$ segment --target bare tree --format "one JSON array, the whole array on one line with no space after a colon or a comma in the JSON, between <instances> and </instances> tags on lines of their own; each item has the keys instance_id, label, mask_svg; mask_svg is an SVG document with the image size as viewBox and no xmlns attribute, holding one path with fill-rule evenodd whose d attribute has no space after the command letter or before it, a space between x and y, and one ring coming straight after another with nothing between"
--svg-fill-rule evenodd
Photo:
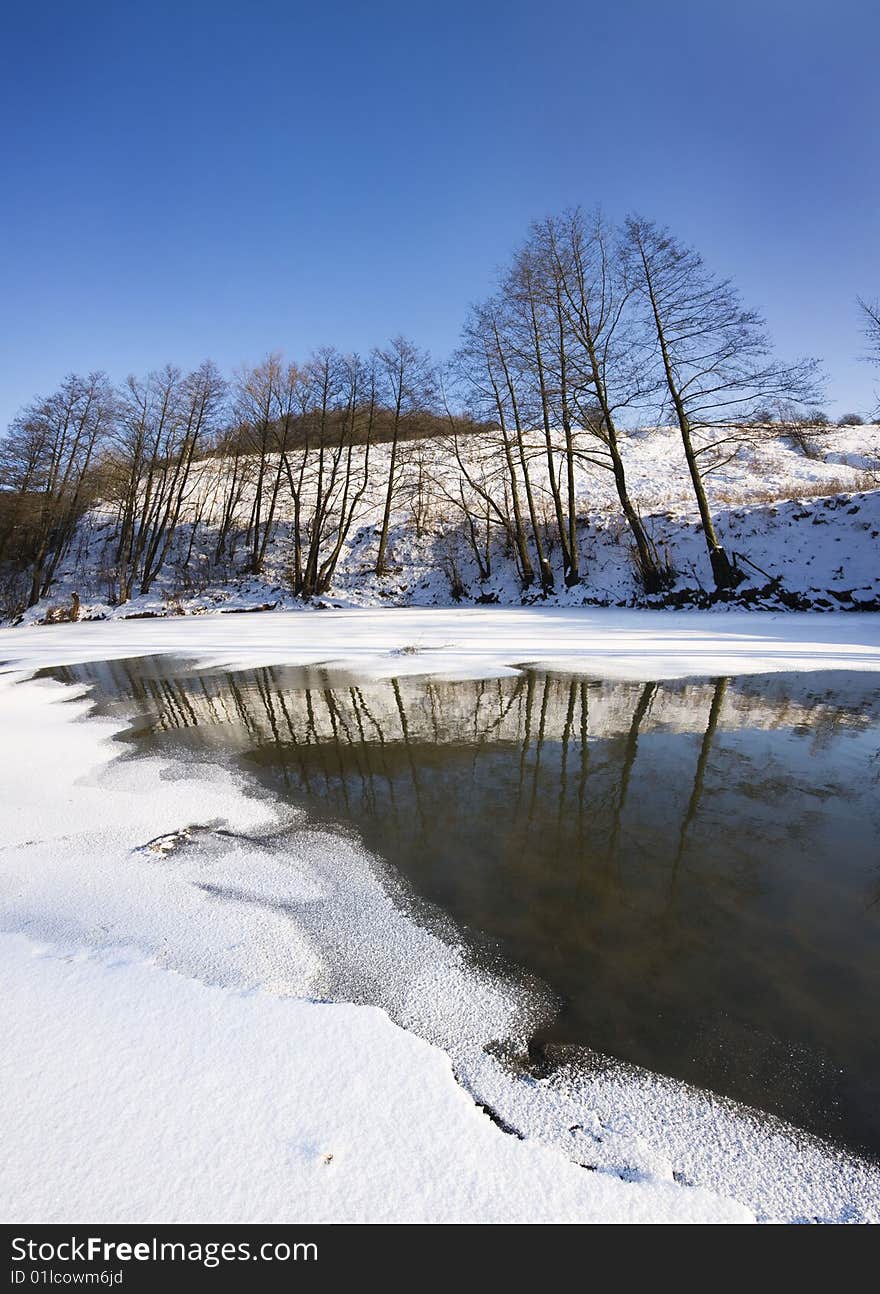
<instances>
[{"instance_id":1,"label":"bare tree","mask_svg":"<svg viewBox=\"0 0 880 1294\"><path fill-rule=\"evenodd\" d=\"M293 432L301 376L296 366L285 362L279 353L273 353L258 365L243 370L238 377L235 394L235 414L244 434L246 451L253 456L253 498L247 532L250 552L249 571L255 575L261 572L275 527L279 495L283 477L285 456Z\"/></svg>"},{"instance_id":2,"label":"bare tree","mask_svg":"<svg viewBox=\"0 0 880 1294\"><path fill-rule=\"evenodd\" d=\"M630 494L621 450L618 420L627 408L645 399L650 384L645 381L645 357L628 311L632 288L624 277L611 232L599 212L588 217L578 208L562 217L548 219L535 233L551 275L559 336L558 386L560 393L560 419L564 435L569 494L570 545L574 551L574 467L576 456L612 473L618 498L636 547L636 563L643 586L648 593L660 592L668 580ZM591 438L586 448L576 445L574 423Z\"/></svg>"},{"instance_id":3,"label":"bare tree","mask_svg":"<svg viewBox=\"0 0 880 1294\"><path fill-rule=\"evenodd\" d=\"M146 595L163 567L175 538L183 507L189 501L196 484L194 469L197 457L213 433L225 398L226 385L212 361L205 361L198 369L184 378L179 391L176 441L169 446L163 466L162 487L157 493L155 506L149 521L149 532L144 550L140 592Z\"/></svg>"},{"instance_id":4,"label":"bare tree","mask_svg":"<svg viewBox=\"0 0 880 1294\"><path fill-rule=\"evenodd\" d=\"M148 525L155 492L155 474L159 471L174 415L172 411L181 374L178 369L168 366L163 372L150 374L144 381L130 375L122 391L120 412L111 461L111 467L119 513L119 525L115 560L116 600L126 602L131 595L147 539Z\"/></svg>"},{"instance_id":5,"label":"bare tree","mask_svg":"<svg viewBox=\"0 0 880 1294\"><path fill-rule=\"evenodd\" d=\"M331 583L346 539L357 517L369 482L371 449L377 406L377 379L374 367L367 368L357 356L340 356L334 349L325 347L302 370L299 434L293 448L282 456L294 506L294 548L290 579L295 592L306 599L327 590Z\"/></svg>"},{"instance_id":6,"label":"bare tree","mask_svg":"<svg viewBox=\"0 0 880 1294\"><path fill-rule=\"evenodd\" d=\"M320 562L316 564L315 593L325 592L330 586L345 542L357 517L370 480L370 460L377 405L377 378L374 364L364 365L357 355L344 357L340 362L340 382L341 412L338 444L334 444L330 503L326 510L327 524L322 526ZM359 472L354 469L358 456L360 460ZM338 487L334 498L333 486Z\"/></svg>"},{"instance_id":7,"label":"bare tree","mask_svg":"<svg viewBox=\"0 0 880 1294\"><path fill-rule=\"evenodd\" d=\"M488 446L484 441L478 448L484 452L474 453L475 443L474 429L466 417L454 412L444 394L449 432L446 444L451 448L458 470L453 480L448 482L441 472L435 484L436 492L462 519L466 541L477 566L480 581L490 577L493 532L500 527L516 557L523 588L527 587L534 574L526 550L523 566L523 552L517 541L517 531L511 516L510 482L497 451L496 437ZM455 561L455 542L452 536L446 535L447 561L453 562L450 571L453 586L463 588Z\"/></svg>"},{"instance_id":8,"label":"bare tree","mask_svg":"<svg viewBox=\"0 0 880 1294\"><path fill-rule=\"evenodd\" d=\"M379 543L375 571L381 575L387 570L387 550L390 519L397 481L398 452L402 428L407 419L425 410L430 404L433 397L433 377L430 359L427 353L402 336L396 336L385 349L374 351L374 363L383 385L383 395L392 413L390 457Z\"/></svg>"},{"instance_id":9,"label":"bare tree","mask_svg":"<svg viewBox=\"0 0 880 1294\"><path fill-rule=\"evenodd\" d=\"M104 374L97 373L84 377L69 375L54 394L34 401L15 419L0 447L0 484L8 501L4 531L0 538L0 545L7 553L14 548L16 559L29 567L28 607L47 595L59 563L69 547L76 525L92 500L91 490L99 448L111 425L115 410L113 394Z\"/></svg>"},{"instance_id":10,"label":"bare tree","mask_svg":"<svg viewBox=\"0 0 880 1294\"><path fill-rule=\"evenodd\" d=\"M627 219L625 253L629 281L642 300L646 323L656 338L668 405L676 418L697 503L716 587L720 590L734 587L742 577L717 535L705 488L701 460L720 445L747 434L742 428L749 423L754 434L754 412L778 400L808 401L815 398L817 365L809 359L785 366L774 359L761 317L743 307L732 282L713 277L698 253L674 239L669 232L638 216ZM698 441L698 434L712 432Z\"/></svg>"},{"instance_id":11,"label":"bare tree","mask_svg":"<svg viewBox=\"0 0 880 1294\"><path fill-rule=\"evenodd\" d=\"M870 302L860 298L859 305L863 317L864 333L868 343L868 352L865 358L876 367L880 368L880 301ZM880 416L880 401L875 412Z\"/></svg>"},{"instance_id":12,"label":"bare tree","mask_svg":"<svg viewBox=\"0 0 880 1294\"><path fill-rule=\"evenodd\" d=\"M456 373L464 381L472 412L495 421L498 431L490 434L490 451L500 446L505 475L505 491L509 496L513 519L504 514L505 523L512 526L512 536L523 587L528 589L534 578L534 566L531 558L525 514L528 520L544 593L550 592L554 584L552 569L546 553L531 474L522 405L524 395L522 371L507 329L503 301L495 298L481 306L473 309L464 331L463 343L455 358ZM460 467L459 439L456 434L454 444ZM524 510L521 491L526 501Z\"/></svg>"},{"instance_id":13,"label":"bare tree","mask_svg":"<svg viewBox=\"0 0 880 1294\"><path fill-rule=\"evenodd\" d=\"M344 438L344 420L338 417L338 404L342 382L342 368L339 357L333 348L326 347L315 353L303 372L304 388L310 398L305 423L308 430L303 450L303 464L312 450L316 463L310 490L311 513L308 523L308 541L304 568L297 591L308 597L316 591L325 525L330 512ZM339 424L339 446L331 446L334 421Z\"/></svg>"},{"instance_id":14,"label":"bare tree","mask_svg":"<svg viewBox=\"0 0 880 1294\"><path fill-rule=\"evenodd\" d=\"M238 532L237 521L244 492L249 480L252 463L246 451L246 431L236 423L222 431L217 438L214 449L214 456L218 466L218 499L219 521L214 548L214 562L217 566L226 559L234 556L235 543Z\"/></svg>"},{"instance_id":15,"label":"bare tree","mask_svg":"<svg viewBox=\"0 0 880 1294\"><path fill-rule=\"evenodd\" d=\"M622 274L611 233L599 214L588 217L576 210L537 223L502 280L499 306L492 304L489 347L484 346L498 370L494 376L496 418L502 419L498 398L515 426L517 447L522 447L524 425L543 439L547 482L561 553L565 583L571 587L581 579L578 537L577 471L585 463L611 473L626 521L634 540L636 565L646 591L658 592L668 580L629 491L617 422L625 410L645 397L642 340L628 313L630 290ZM526 455L521 464L533 533L538 536L536 500L530 494ZM546 553L540 562L545 592L551 587Z\"/></svg>"},{"instance_id":16,"label":"bare tree","mask_svg":"<svg viewBox=\"0 0 880 1294\"><path fill-rule=\"evenodd\" d=\"M531 376L529 423L540 427L544 443L548 482L562 555L564 577L567 584L574 584L579 577L577 557L571 543L576 531L570 508L567 522L556 461L556 438L558 411L553 402L554 390L550 357L555 332L552 288L548 285L547 267L532 241L519 250L501 284L501 294L505 304L510 327L509 336L515 337L516 354Z\"/></svg>"},{"instance_id":17,"label":"bare tree","mask_svg":"<svg viewBox=\"0 0 880 1294\"><path fill-rule=\"evenodd\" d=\"M126 602L136 589L146 595L167 559L181 515L193 485L193 467L215 428L225 393L225 384L214 364L207 361L188 376L172 365L143 379L129 377L121 394L120 411L108 464L108 475L117 500L119 524L115 558L116 594L118 602Z\"/></svg>"}]
</instances>

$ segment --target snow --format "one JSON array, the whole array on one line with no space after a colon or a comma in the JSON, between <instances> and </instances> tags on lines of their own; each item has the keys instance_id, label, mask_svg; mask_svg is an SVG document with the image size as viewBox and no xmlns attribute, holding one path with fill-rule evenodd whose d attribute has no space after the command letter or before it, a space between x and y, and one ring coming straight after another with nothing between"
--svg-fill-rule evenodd
<instances>
[{"instance_id":1,"label":"snow","mask_svg":"<svg viewBox=\"0 0 880 1294\"><path fill-rule=\"evenodd\" d=\"M221 778L168 781L156 760L113 764L112 722L82 719L89 706L55 683L19 681L8 673L1 683L4 711L2 913L2 973L4 1153L0 1184L0 1214L6 1222L151 1221L749 1221L748 1209L705 1190L684 1188L658 1176L629 1183L613 1172L589 1172L535 1138L520 1139L502 1131L456 1082L448 1057L371 1007L294 999L290 989L320 977L320 953L297 939L268 903L265 915L216 903L203 884L172 884L174 851L134 852L150 830L186 810L204 821L224 806L224 819L241 832L265 824L266 809ZM317 873L307 865L318 856L338 872L338 839L313 839L298 864L270 862L269 888L293 871L284 899L314 900ZM437 962L438 939L421 954L425 973L442 988L445 968L455 969L455 950Z\"/></svg>"},{"instance_id":2,"label":"snow","mask_svg":"<svg viewBox=\"0 0 880 1294\"><path fill-rule=\"evenodd\" d=\"M535 1142L520 1141L501 1132L456 1083L444 1054L397 1028L376 1008L302 1002L224 991L164 972L130 954L64 956L17 936L1 936L0 955L4 984L4 1103L16 1113L4 1129L5 1177L0 1190L0 1213L6 1222L135 1222L426 1221L749 1221L748 1211L702 1191L685 1191L670 1183L629 1184L608 1175L589 1173Z\"/></svg>"},{"instance_id":3,"label":"snow","mask_svg":"<svg viewBox=\"0 0 880 1294\"><path fill-rule=\"evenodd\" d=\"M5 978L3 1083L5 1167L0 1172L0 1215L6 1220L379 1220L880 1220L880 1174L875 1166L718 1098L625 1066L536 1080L509 1063L551 1004L546 988L504 968L478 968L448 918L417 919L389 868L352 837L323 831L219 766L119 757L120 720L95 717L84 691L28 676L39 666L165 653L217 666L336 661L368 677L420 672L484 678L535 661L610 677L659 678L790 669L880 669L880 625L874 616L477 608L449 611L411 608L93 623L0 630L0 703L5 721L0 776L0 946Z\"/></svg>"},{"instance_id":4,"label":"snow","mask_svg":"<svg viewBox=\"0 0 880 1294\"><path fill-rule=\"evenodd\" d=\"M30 667L158 654L178 654L207 667L244 668L267 664L340 664L374 676L434 673L446 677L484 677L509 673L517 666L538 662L549 668L597 674L603 677L643 679L773 672L796 669L880 669L880 618L867 612L828 617L814 613L732 611L721 617L698 611L651 611L624 609L466 607L457 609L401 608L255 614L227 618L219 615L0 629L0 659Z\"/></svg>"},{"instance_id":5,"label":"snow","mask_svg":"<svg viewBox=\"0 0 880 1294\"><path fill-rule=\"evenodd\" d=\"M730 550L743 555L748 578L741 591L766 607L782 606L776 594L758 592L777 579L790 603L827 611L876 609L880 593L877 545L880 529L880 425L830 429L808 457L789 439L782 437L726 449L705 480L719 536ZM344 547L327 603L351 606L438 606L450 604L453 567L470 602L480 598L513 606L539 599L535 587L523 595L511 557L498 536L492 550L491 575L482 579L467 541L461 515L448 501L458 493L459 468L444 442L415 442L401 446L402 468L390 535L390 572L379 578L374 571L389 446L372 447L373 479ZM109 602L116 528L114 511L102 506L85 516L48 599L25 615L25 621L40 620L51 605L68 605L73 591L80 593L84 618L197 613L220 609L298 605L286 582L292 547L290 499L282 493L263 574L246 575L243 547L222 570L213 564L219 504L230 468L224 459L207 459L182 514L175 548L151 591L117 607ZM658 428L624 434L622 448L630 491L659 553L668 555L678 572L673 592L699 596L713 584L678 430ZM629 540L609 472L581 461L575 471L582 581L568 590L562 585L558 550L552 557L558 583L549 605L633 605L643 599L634 576ZM467 439L461 449L476 479L498 473L498 448L491 440ZM531 467L541 509L549 507L543 444L530 447ZM416 533L413 492L418 474L427 482ZM244 531L253 496L246 487L237 512ZM359 475L361 450L355 451L355 472ZM193 517L202 519L193 536Z\"/></svg>"}]
</instances>

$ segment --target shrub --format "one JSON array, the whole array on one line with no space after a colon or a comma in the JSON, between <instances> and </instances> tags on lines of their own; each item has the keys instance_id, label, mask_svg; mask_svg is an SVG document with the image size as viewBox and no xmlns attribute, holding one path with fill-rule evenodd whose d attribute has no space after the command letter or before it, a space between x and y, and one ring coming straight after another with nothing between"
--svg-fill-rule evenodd
<instances>
[{"instance_id":1,"label":"shrub","mask_svg":"<svg viewBox=\"0 0 880 1294\"><path fill-rule=\"evenodd\" d=\"M630 545L629 556L638 583L647 593L658 593L670 589L675 583L678 573L666 548L660 551L652 539L647 538L651 554L650 565L646 566L641 553L635 544Z\"/></svg>"},{"instance_id":2,"label":"shrub","mask_svg":"<svg viewBox=\"0 0 880 1294\"><path fill-rule=\"evenodd\" d=\"M80 598L78 593L73 592L70 605L57 604L48 608L41 623L46 624L68 623L78 621L80 617Z\"/></svg>"}]
</instances>

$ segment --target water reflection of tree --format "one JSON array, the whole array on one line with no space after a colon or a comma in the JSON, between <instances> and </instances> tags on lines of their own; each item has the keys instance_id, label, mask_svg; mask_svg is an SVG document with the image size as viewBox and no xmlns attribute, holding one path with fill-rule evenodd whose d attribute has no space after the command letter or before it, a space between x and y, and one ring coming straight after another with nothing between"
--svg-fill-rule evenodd
<instances>
[{"instance_id":1,"label":"water reflection of tree","mask_svg":"<svg viewBox=\"0 0 880 1294\"><path fill-rule=\"evenodd\" d=\"M553 985L567 1003L555 1041L589 1040L613 1054L762 1103L778 1072L787 1075L772 1098L780 1113L800 1119L806 1106L793 1090L787 1039L812 1038L818 1026L835 1056L861 1074L876 1072L876 1047L850 1010L841 1011L836 976L852 1000L870 1001L878 985L854 911L872 923L878 909L875 871L850 857L825 890L820 853L836 864L833 835L843 815L861 815L861 851L871 816L869 775L846 779L854 758L870 753L870 725L878 720L878 691L868 683L721 678L696 682L612 682L526 671L507 678L472 682L413 679L370 681L327 670L268 668L230 673L195 672L154 659L63 671L70 682L94 684L105 703L135 715L138 747L240 755L265 783L332 822L353 825L371 848L401 868L418 892L447 910L459 924L500 940L509 956ZM806 1067L802 1082L823 1101L823 1080ZM809 737L812 715L821 716L822 748ZM766 1040L782 1039L783 1058Z\"/></svg>"},{"instance_id":2,"label":"water reflection of tree","mask_svg":"<svg viewBox=\"0 0 880 1294\"><path fill-rule=\"evenodd\" d=\"M674 895L685 856L707 802L728 791L761 800L787 792L767 768L758 779L742 751L724 748L717 779L707 788L707 776L719 732L754 727L800 730L809 716L821 732L823 747L835 734L871 720L863 703L836 702L832 690L813 685L725 678L702 682L606 682L529 670L504 679L451 682L427 679L356 680L326 669L265 668L231 673L195 673L158 658L71 668L59 673L73 681L91 681L105 697L124 697L151 726L154 736L185 733L197 743L199 730L218 728L218 745L233 732L236 746L289 794L302 794L344 818L372 816L412 836L435 832L445 816L473 810L474 790L500 757L517 768L515 778L495 772L499 798L477 808L515 825L522 840L553 830L561 850L613 876L625 852L629 801L636 784L640 801L647 793L635 775L640 739L684 731L701 735L692 768L680 749L663 797L653 796L668 847L669 887ZM845 794L847 788L831 787L828 793Z\"/></svg>"},{"instance_id":3,"label":"water reflection of tree","mask_svg":"<svg viewBox=\"0 0 880 1294\"><path fill-rule=\"evenodd\" d=\"M674 894L678 879L679 871L686 846L689 829L696 819L704 792L705 782L713 740L716 732L730 681L727 677L716 679L706 726L696 764L691 792L685 813L682 817L677 846L671 873L671 894Z\"/></svg>"}]
</instances>

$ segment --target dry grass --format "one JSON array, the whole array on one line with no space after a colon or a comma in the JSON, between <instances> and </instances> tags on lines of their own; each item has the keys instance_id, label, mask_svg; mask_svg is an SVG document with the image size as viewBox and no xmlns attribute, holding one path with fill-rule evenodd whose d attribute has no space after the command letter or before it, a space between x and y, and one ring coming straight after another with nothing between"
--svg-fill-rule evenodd
<instances>
[{"instance_id":1,"label":"dry grass","mask_svg":"<svg viewBox=\"0 0 880 1294\"><path fill-rule=\"evenodd\" d=\"M846 477L830 477L810 482L796 481L771 487L756 486L745 490L727 490L713 492L713 503L727 506L755 505L788 502L798 499L826 497L842 494L852 494L880 489L880 471L862 471Z\"/></svg>"},{"instance_id":2,"label":"dry grass","mask_svg":"<svg viewBox=\"0 0 880 1294\"><path fill-rule=\"evenodd\" d=\"M80 617L80 598L78 593L73 592L70 604L56 604L49 607L40 623L47 624L54 624L76 622Z\"/></svg>"}]
</instances>

